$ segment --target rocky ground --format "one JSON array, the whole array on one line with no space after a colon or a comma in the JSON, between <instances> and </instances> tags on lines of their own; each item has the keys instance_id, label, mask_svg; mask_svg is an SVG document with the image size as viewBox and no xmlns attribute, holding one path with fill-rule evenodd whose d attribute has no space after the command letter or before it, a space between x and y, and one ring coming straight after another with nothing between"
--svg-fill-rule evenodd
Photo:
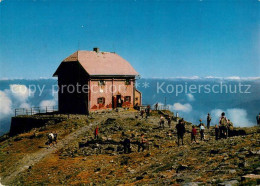
<instances>
[{"instance_id":1,"label":"rocky ground","mask_svg":"<svg viewBox=\"0 0 260 186\"><path fill-rule=\"evenodd\" d=\"M232 137L216 141L213 136L214 132L212 128L206 131L206 141L200 141L197 135L198 144L190 142L190 133L185 133L184 146L177 147L176 138L175 122L172 122L171 128L166 124L164 129L158 127L160 114L154 111L148 119L137 117L138 113L134 111L123 111L121 112L96 113L87 118L84 116L77 116L57 124L50 124L44 127L11 138L3 139L0 143L0 175L2 184L18 184L22 185L39 184L47 184L58 185L62 184L111 185L118 185L122 184L137 185L149 184L162 185L166 184L187 185L241 185L246 184L251 185L255 185L259 184L260 164L260 135L258 127L239 129L235 130L245 130L246 135ZM47 140L46 134L55 130L58 132L58 137L59 143L54 147L49 148L44 144ZM124 154L121 142L126 137L122 137L122 131L131 139L132 153ZM137 152L137 142L141 133L145 133L145 137L148 141L147 148L144 152ZM93 140L93 132L97 124L99 128L100 135L98 140ZM191 123L186 123L187 131L191 131ZM172 114L166 111L167 114Z\"/></svg>"}]
</instances>

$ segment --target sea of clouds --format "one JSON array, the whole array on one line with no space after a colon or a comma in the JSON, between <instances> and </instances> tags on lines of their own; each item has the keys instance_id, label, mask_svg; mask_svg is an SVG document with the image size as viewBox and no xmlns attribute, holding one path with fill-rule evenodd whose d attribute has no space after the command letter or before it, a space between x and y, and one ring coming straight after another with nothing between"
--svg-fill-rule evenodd
<instances>
[{"instance_id":1,"label":"sea of clouds","mask_svg":"<svg viewBox=\"0 0 260 186\"><path fill-rule=\"evenodd\" d=\"M157 84L164 82L168 84L180 85L195 84L195 85L206 84L214 85L214 83L224 80L219 78L210 78L202 79L197 77L188 79L182 78L158 79L142 79L138 80L138 89L142 92L143 102L144 105L153 105L157 103L160 105L167 105L168 108L176 114L177 113L186 120L195 124L199 123L199 118L206 122L207 113L210 113L212 117L212 125L216 125L222 112L225 112L227 117L237 126L243 127L246 126L255 126L255 117L260 111L259 104L260 106L260 80L257 78L252 78L248 81L244 79L239 78L225 79L224 82L229 83L233 85L241 81L251 85L250 94L243 94L239 93L235 94L221 93L223 94L205 93L196 93L184 92L177 95L171 92L169 93L157 92ZM57 79L49 79L27 80L23 79L7 80L0 80L0 134L8 132L10 127L11 117L14 116L14 108L22 108L29 109L33 107L52 107L58 105L57 92L53 90L53 86L57 86ZM37 85L33 88L29 85Z\"/></svg>"}]
</instances>

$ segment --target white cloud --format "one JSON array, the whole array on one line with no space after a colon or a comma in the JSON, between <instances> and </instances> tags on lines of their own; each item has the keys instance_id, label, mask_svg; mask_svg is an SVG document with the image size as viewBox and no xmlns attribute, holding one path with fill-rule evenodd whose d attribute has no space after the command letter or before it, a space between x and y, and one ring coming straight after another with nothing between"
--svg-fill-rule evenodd
<instances>
[{"instance_id":1,"label":"white cloud","mask_svg":"<svg viewBox=\"0 0 260 186\"><path fill-rule=\"evenodd\" d=\"M247 111L243 109L235 108L233 109L227 109L227 115L229 118L234 124L235 125L244 127L252 125L250 121L248 120L247 115Z\"/></svg>"},{"instance_id":2,"label":"white cloud","mask_svg":"<svg viewBox=\"0 0 260 186\"><path fill-rule=\"evenodd\" d=\"M7 96L5 92L1 91L0 92L0 119L4 118L6 116L11 114L12 112L12 103L11 99Z\"/></svg>"},{"instance_id":3,"label":"white cloud","mask_svg":"<svg viewBox=\"0 0 260 186\"><path fill-rule=\"evenodd\" d=\"M31 105L25 102L23 103L18 107L21 108L30 109L31 107Z\"/></svg>"},{"instance_id":4,"label":"white cloud","mask_svg":"<svg viewBox=\"0 0 260 186\"><path fill-rule=\"evenodd\" d=\"M194 96L190 93L185 95L187 96L187 97L189 101L194 101L195 100Z\"/></svg>"},{"instance_id":5,"label":"white cloud","mask_svg":"<svg viewBox=\"0 0 260 186\"><path fill-rule=\"evenodd\" d=\"M40 107L52 107L56 105L56 101L54 100L43 100L42 102L41 100Z\"/></svg>"},{"instance_id":6,"label":"white cloud","mask_svg":"<svg viewBox=\"0 0 260 186\"><path fill-rule=\"evenodd\" d=\"M223 79L232 80L240 80L241 78L237 76L230 76L232 77L227 77Z\"/></svg>"},{"instance_id":7,"label":"white cloud","mask_svg":"<svg viewBox=\"0 0 260 186\"><path fill-rule=\"evenodd\" d=\"M186 112L188 113L189 112L192 110L192 106L189 104L188 103L184 104L178 103L174 103L173 106L170 107L170 110L172 110Z\"/></svg>"},{"instance_id":8,"label":"white cloud","mask_svg":"<svg viewBox=\"0 0 260 186\"><path fill-rule=\"evenodd\" d=\"M24 85L15 84L11 84L10 87L10 92L12 96L22 103L27 101L28 97L29 97L30 93L29 89Z\"/></svg>"},{"instance_id":9,"label":"white cloud","mask_svg":"<svg viewBox=\"0 0 260 186\"><path fill-rule=\"evenodd\" d=\"M220 117L222 112L225 112L227 118L229 119L233 122L234 126L245 127L246 127L254 125L252 122L250 122L247 116L247 111L245 109L235 108L230 108L232 109L223 110L219 109L215 109L210 112L212 117L212 124L218 124L219 120L219 116Z\"/></svg>"}]
</instances>

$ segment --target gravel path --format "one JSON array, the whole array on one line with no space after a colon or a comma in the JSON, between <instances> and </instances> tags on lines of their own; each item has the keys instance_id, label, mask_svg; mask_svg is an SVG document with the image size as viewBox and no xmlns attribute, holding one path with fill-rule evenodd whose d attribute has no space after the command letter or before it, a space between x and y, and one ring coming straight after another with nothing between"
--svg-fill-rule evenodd
<instances>
[{"instance_id":1,"label":"gravel path","mask_svg":"<svg viewBox=\"0 0 260 186\"><path fill-rule=\"evenodd\" d=\"M35 164L40 161L47 156L51 154L56 152L64 147L77 138L92 127L100 123L105 118L99 117L94 122L84 126L78 129L74 132L68 135L57 143L55 147L47 148L42 149L32 154L29 154L16 163L16 165L12 167L7 171L10 172L10 175L1 179L1 181L0 186L1 186L1 183L7 185L11 184L12 182L19 174L28 169Z\"/></svg>"}]
</instances>

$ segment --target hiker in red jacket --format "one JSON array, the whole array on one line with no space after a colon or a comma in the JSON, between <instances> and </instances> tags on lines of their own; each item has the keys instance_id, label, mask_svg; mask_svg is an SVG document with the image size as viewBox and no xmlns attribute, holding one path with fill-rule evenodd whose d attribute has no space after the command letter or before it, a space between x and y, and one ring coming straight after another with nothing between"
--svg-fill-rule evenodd
<instances>
[{"instance_id":1,"label":"hiker in red jacket","mask_svg":"<svg viewBox=\"0 0 260 186\"><path fill-rule=\"evenodd\" d=\"M194 140L196 144L197 142L196 141L196 137L197 131L194 125L192 126L191 137L191 142L192 144Z\"/></svg>"},{"instance_id":2,"label":"hiker in red jacket","mask_svg":"<svg viewBox=\"0 0 260 186\"><path fill-rule=\"evenodd\" d=\"M98 125L95 129L94 134L94 139L98 139L98 128L99 130Z\"/></svg>"}]
</instances>

